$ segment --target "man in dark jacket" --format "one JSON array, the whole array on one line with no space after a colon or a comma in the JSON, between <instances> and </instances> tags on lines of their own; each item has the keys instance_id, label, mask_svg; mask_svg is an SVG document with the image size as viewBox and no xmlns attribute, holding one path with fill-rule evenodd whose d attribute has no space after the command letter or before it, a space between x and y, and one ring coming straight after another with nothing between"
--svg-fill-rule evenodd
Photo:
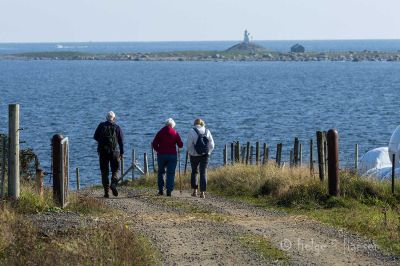
<instances>
[{"instance_id":1,"label":"man in dark jacket","mask_svg":"<svg viewBox=\"0 0 400 266\"><path fill-rule=\"evenodd\" d=\"M105 199L109 197L109 189L111 188L112 192L114 196L118 196L118 192L116 188L118 181L119 162L122 157L124 153L123 140L123 134L121 129L115 122L116 117L114 112L110 111L106 117L107 121L100 123L97 128L94 135L94 139L98 142L98 146L97 150L99 155L100 166L102 177L102 182L104 189L105 194L104 195ZM109 174L109 165L111 168L112 175L111 182L111 186L108 178Z\"/></svg>"}]
</instances>

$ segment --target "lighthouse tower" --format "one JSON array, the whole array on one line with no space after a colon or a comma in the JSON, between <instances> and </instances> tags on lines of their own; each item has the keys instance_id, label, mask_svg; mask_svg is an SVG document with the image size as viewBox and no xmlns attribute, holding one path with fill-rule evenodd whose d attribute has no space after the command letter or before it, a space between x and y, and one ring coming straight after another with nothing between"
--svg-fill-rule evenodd
<instances>
[{"instance_id":1,"label":"lighthouse tower","mask_svg":"<svg viewBox=\"0 0 400 266\"><path fill-rule=\"evenodd\" d=\"M247 28L244 32L244 38L243 42L246 44L249 44L250 42L249 38L250 34L247 30Z\"/></svg>"}]
</instances>

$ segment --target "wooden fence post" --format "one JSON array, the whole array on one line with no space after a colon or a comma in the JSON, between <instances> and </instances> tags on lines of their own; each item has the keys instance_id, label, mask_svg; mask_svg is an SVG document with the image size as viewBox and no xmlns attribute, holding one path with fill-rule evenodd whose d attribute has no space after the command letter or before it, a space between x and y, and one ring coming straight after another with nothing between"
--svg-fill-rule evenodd
<instances>
[{"instance_id":1,"label":"wooden fence post","mask_svg":"<svg viewBox=\"0 0 400 266\"><path fill-rule=\"evenodd\" d=\"M77 191L81 190L80 189L80 172L79 168L76 168L76 179Z\"/></svg>"},{"instance_id":2,"label":"wooden fence post","mask_svg":"<svg viewBox=\"0 0 400 266\"><path fill-rule=\"evenodd\" d=\"M260 144L257 140L256 145L256 165L259 165L260 159Z\"/></svg>"},{"instance_id":3,"label":"wooden fence post","mask_svg":"<svg viewBox=\"0 0 400 266\"><path fill-rule=\"evenodd\" d=\"M20 129L19 120L19 104L9 104L9 139L8 162L8 196L14 199L18 199L20 195L20 158L19 160L20 146L19 133Z\"/></svg>"},{"instance_id":4,"label":"wooden fence post","mask_svg":"<svg viewBox=\"0 0 400 266\"><path fill-rule=\"evenodd\" d=\"M240 163L240 142L238 141L236 142L236 146L235 161L236 163Z\"/></svg>"},{"instance_id":5,"label":"wooden fence post","mask_svg":"<svg viewBox=\"0 0 400 266\"><path fill-rule=\"evenodd\" d=\"M277 144L276 160L276 162L279 168L281 166L281 162L282 148L283 144L282 143L278 143L280 144Z\"/></svg>"},{"instance_id":6,"label":"wooden fence post","mask_svg":"<svg viewBox=\"0 0 400 266\"><path fill-rule=\"evenodd\" d=\"M246 151L246 146L242 145L241 150L241 163L243 164L245 163Z\"/></svg>"},{"instance_id":7,"label":"wooden fence post","mask_svg":"<svg viewBox=\"0 0 400 266\"><path fill-rule=\"evenodd\" d=\"M314 169L313 154L313 139L310 139L310 157L309 161L310 165L310 175L313 176L314 174Z\"/></svg>"},{"instance_id":8,"label":"wooden fence post","mask_svg":"<svg viewBox=\"0 0 400 266\"><path fill-rule=\"evenodd\" d=\"M322 182L325 178L325 160L324 149L323 136L323 132L321 131L317 131L316 136L317 134L317 146L318 156L319 174L320 179Z\"/></svg>"},{"instance_id":9,"label":"wooden fence post","mask_svg":"<svg viewBox=\"0 0 400 266\"><path fill-rule=\"evenodd\" d=\"M231 164L234 165L234 144L232 141L231 146Z\"/></svg>"},{"instance_id":10,"label":"wooden fence post","mask_svg":"<svg viewBox=\"0 0 400 266\"><path fill-rule=\"evenodd\" d=\"M250 159L249 164L252 165L253 163L253 156L254 148L251 144L250 149L250 157L249 161Z\"/></svg>"},{"instance_id":11,"label":"wooden fence post","mask_svg":"<svg viewBox=\"0 0 400 266\"><path fill-rule=\"evenodd\" d=\"M289 162L289 166L290 168L293 167L294 163L294 159L293 156L294 158L293 154L293 150L290 150Z\"/></svg>"},{"instance_id":12,"label":"wooden fence post","mask_svg":"<svg viewBox=\"0 0 400 266\"><path fill-rule=\"evenodd\" d=\"M249 163L250 157L250 142L247 142L246 147L246 165L250 164Z\"/></svg>"},{"instance_id":13,"label":"wooden fence post","mask_svg":"<svg viewBox=\"0 0 400 266\"><path fill-rule=\"evenodd\" d=\"M293 160L291 164L295 166L296 167L298 166L299 145L299 141L298 137L295 137L294 143L293 156Z\"/></svg>"},{"instance_id":14,"label":"wooden fence post","mask_svg":"<svg viewBox=\"0 0 400 266\"><path fill-rule=\"evenodd\" d=\"M267 150L268 148L266 143L264 143L263 146L263 165L265 165L268 161L268 150Z\"/></svg>"},{"instance_id":15,"label":"wooden fence post","mask_svg":"<svg viewBox=\"0 0 400 266\"><path fill-rule=\"evenodd\" d=\"M40 198L43 199L44 191L44 184L43 179L44 177L43 170L37 168L36 171L36 188Z\"/></svg>"},{"instance_id":16,"label":"wooden fence post","mask_svg":"<svg viewBox=\"0 0 400 266\"><path fill-rule=\"evenodd\" d=\"M327 132L325 131L323 131L323 142L324 154L325 158L324 156L325 170L325 177L327 176L328 172L328 153L327 136Z\"/></svg>"},{"instance_id":17,"label":"wooden fence post","mask_svg":"<svg viewBox=\"0 0 400 266\"><path fill-rule=\"evenodd\" d=\"M333 129L332 129L327 132L328 154L329 152L328 159L329 157L328 166L328 177L329 195L334 196L339 196L340 191L339 180L339 155L338 138L338 134L337 130Z\"/></svg>"}]
</instances>

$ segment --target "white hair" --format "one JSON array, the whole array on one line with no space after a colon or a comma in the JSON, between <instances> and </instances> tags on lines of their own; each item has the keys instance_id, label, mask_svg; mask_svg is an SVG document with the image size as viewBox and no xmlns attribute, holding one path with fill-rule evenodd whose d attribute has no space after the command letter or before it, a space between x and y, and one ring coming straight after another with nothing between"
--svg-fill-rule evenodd
<instances>
[{"instance_id":1,"label":"white hair","mask_svg":"<svg viewBox=\"0 0 400 266\"><path fill-rule=\"evenodd\" d=\"M174 128L176 124L174 120L172 118L168 118L165 122L166 127L167 126L172 126L170 127Z\"/></svg>"},{"instance_id":2,"label":"white hair","mask_svg":"<svg viewBox=\"0 0 400 266\"><path fill-rule=\"evenodd\" d=\"M116 117L114 112L113 111L109 111L111 112L108 112L106 117L107 121L112 122L114 121Z\"/></svg>"}]
</instances>

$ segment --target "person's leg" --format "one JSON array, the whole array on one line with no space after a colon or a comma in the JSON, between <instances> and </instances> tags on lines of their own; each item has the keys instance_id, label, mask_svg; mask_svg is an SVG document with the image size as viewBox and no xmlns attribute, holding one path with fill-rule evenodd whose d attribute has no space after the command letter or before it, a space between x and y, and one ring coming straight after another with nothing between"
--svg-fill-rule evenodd
<instances>
[{"instance_id":1,"label":"person's leg","mask_svg":"<svg viewBox=\"0 0 400 266\"><path fill-rule=\"evenodd\" d=\"M116 187L118 183L119 162L119 152L115 152L112 154L110 154L110 164L112 173L111 184L111 189L113 193L114 196L118 196L118 192L116 188Z\"/></svg>"},{"instance_id":2,"label":"person's leg","mask_svg":"<svg viewBox=\"0 0 400 266\"><path fill-rule=\"evenodd\" d=\"M205 192L206 191L207 179L207 172L208 160L208 156L201 156L199 164L200 164L200 190L201 192Z\"/></svg>"},{"instance_id":3,"label":"person's leg","mask_svg":"<svg viewBox=\"0 0 400 266\"><path fill-rule=\"evenodd\" d=\"M197 196L198 182L198 178L197 180L199 162L201 162L198 159L199 156L190 156L191 170L192 168L191 177L191 188L193 189L193 193L192 196Z\"/></svg>"},{"instance_id":4,"label":"person's leg","mask_svg":"<svg viewBox=\"0 0 400 266\"><path fill-rule=\"evenodd\" d=\"M108 179L109 171L109 162L107 154L103 153L100 153L99 156L99 161L102 179L102 183L104 190L105 194L103 195L106 197L108 197L109 185L109 177Z\"/></svg>"},{"instance_id":5,"label":"person's leg","mask_svg":"<svg viewBox=\"0 0 400 266\"><path fill-rule=\"evenodd\" d=\"M171 192L173 191L174 187L174 181L176 168L177 162L177 155L168 155L167 166L167 196L171 196Z\"/></svg>"},{"instance_id":6,"label":"person's leg","mask_svg":"<svg viewBox=\"0 0 400 266\"><path fill-rule=\"evenodd\" d=\"M158 171L158 184L159 194L163 194L164 185L164 181L165 169L167 161L165 158L165 155L161 154L159 154L157 155Z\"/></svg>"}]
</instances>

